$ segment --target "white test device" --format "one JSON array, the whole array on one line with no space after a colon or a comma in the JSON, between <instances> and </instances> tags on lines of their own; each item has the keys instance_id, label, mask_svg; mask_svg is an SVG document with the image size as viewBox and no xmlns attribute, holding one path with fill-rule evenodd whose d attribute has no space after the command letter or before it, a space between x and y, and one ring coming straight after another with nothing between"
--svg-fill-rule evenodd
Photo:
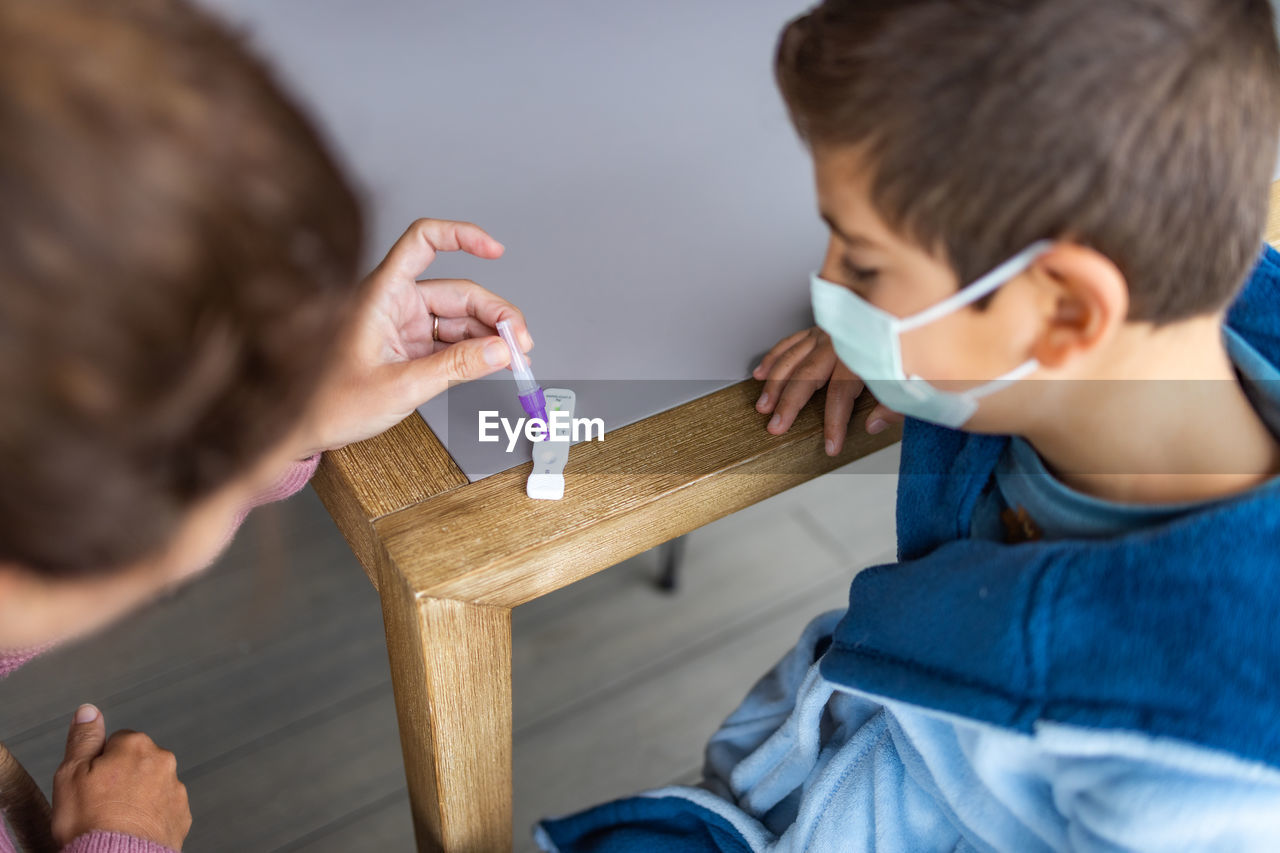
<instances>
[{"instance_id":1,"label":"white test device","mask_svg":"<svg viewBox=\"0 0 1280 853\"><path fill-rule=\"evenodd\" d=\"M567 389L549 388L545 390L546 409L550 424L554 418L562 423L558 436L554 430L547 440L532 442L533 469L527 481L526 491L529 498L547 500L558 500L563 497L565 484L563 474L571 443L570 424L573 417L576 398L574 392Z\"/></svg>"}]
</instances>

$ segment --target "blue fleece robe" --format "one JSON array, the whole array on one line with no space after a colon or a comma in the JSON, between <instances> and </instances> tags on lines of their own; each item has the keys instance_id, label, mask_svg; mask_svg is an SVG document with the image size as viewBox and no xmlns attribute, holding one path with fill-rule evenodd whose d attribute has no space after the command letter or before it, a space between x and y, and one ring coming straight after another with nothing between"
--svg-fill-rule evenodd
<instances>
[{"instance_id":1,"label":"blue fleece robe","mask_svg":"<svg viewBox=\"0 0 1280 853\"><path fill-rule=\"evenodd\" d=\"M792 651L757 684L708 744L706 778L701 787L672 786L538 825L536 837L548 851L683 851L1002 850L1280 850L1280 513L1272 484L1114 537L1005 544L970 537L975 508L1009 439L978 436L908 420L904 433L898 504L899 562L865 570L851 584L849 609L815 618ZM1280 362L1280 256L1268 248L1228 316L1228 329L1246 343L1242 373L1254 368L1252 391L1259 409L1280 407L1280 389L1271 378Z\"/></svg>"}]
</instances>

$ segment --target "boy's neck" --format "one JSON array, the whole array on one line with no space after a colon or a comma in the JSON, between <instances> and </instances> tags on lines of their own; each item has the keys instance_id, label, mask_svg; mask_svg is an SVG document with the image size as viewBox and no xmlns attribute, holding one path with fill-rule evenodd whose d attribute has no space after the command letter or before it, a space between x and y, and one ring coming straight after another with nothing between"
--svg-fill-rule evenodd
<instances>
[{"instance_id":1,"label":"boy's neck","mask_svg":"<svg viewBox=\"0 0 1280 853\"><path fill-rule=\"evenodd\" d=\"M1100 498L1131 503L1154 504L1210 500L1246 491L1280 472L1280 445L1247 399L1224 345L1220 317L1190 320L1157 330L1132 328L1108 355L1106 373L1087 380L1044 384L1055 386L1053 405L1046 407L1057 416L1037 423L1022 433L1067 486Z\"/></svg>"}]
</instances>

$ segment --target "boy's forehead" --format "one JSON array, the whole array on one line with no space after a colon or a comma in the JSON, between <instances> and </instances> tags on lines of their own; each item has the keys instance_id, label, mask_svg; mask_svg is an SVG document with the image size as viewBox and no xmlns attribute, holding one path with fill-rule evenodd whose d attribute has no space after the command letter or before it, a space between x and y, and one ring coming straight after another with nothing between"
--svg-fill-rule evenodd
<instances>
[{"instance_id":1,"label":"boy's forehead","mask_svg":"<svg viewBox=\"0 0 1280 853\"><path fill-rule=\"evenodd\" d=\"M820 213L836 234L851 243L870 243L876 247L889 249L902 248L909 245L886 224L874 207L871 197L872 173L864 158L855 150L848 148L816 148L813 153L816 193Z\"/></svg>"}]
</instances>

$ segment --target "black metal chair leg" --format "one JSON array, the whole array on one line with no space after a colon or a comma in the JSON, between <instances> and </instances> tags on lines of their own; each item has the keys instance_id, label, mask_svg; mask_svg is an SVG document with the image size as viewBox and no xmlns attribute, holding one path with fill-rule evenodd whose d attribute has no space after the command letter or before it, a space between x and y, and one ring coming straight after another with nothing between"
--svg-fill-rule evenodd
<instances>
[{"instance_id":1,"label":"black metal chair leg","mask_svg":"<svg viewBox=\"0 0 1280 853\"><path fill-rule=\"evenodd\" d=\"M679 567L682 560L685 547L685 537L681 536L662 544L659 548L659 557L661 568L661 572L656 584L659 589L665 592L673 593L677 590L678 582Z\"/></svg>"}]
</instances>

